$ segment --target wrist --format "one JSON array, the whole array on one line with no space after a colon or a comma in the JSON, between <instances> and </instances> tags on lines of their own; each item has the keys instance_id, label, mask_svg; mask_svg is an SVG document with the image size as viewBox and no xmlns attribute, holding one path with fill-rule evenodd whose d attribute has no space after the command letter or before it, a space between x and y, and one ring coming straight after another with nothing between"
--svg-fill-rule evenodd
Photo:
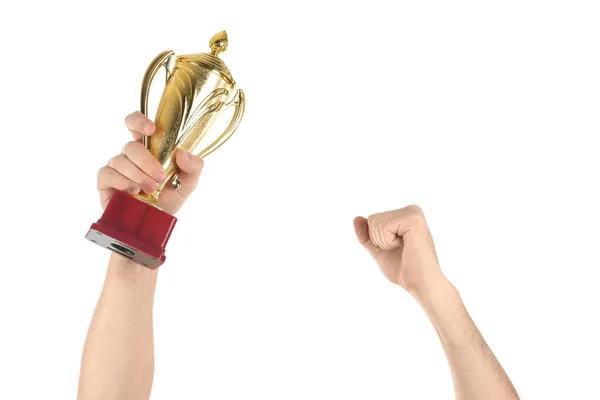
<instances>
[{"instance_id":1,"label":"wrist","mask_svg":"<svg viewBox=\"0 0 600 400\"><path fill-rule=\"evenodd\" d=\"M113 252L110 257L107 278L127 281L132 282L146 282L155 283L158 271L147 268L142 266L127 258Z\"/></svg>"},{"instance_id":2,"label":"wrist","mask_svg":"<svg viewBox=\"0 0 600 400\"><path fill-rule=\"evenodd\" d=\"M477 329L467 311L457 290L449 281L445 280L445 282L439 282L439 284L416 299L423 309L434 326L443 344L463 343L465 339L472 340L477 337Z\"/></svg>"},{"instance_id":3,"label":"wrist","mask_svg":"<svg viewBox=\"0 0 600 400\"><path fill-rule=\"evenodd\" d=\"M424 309L428 314L435 313L435 311L452 303L460 302L460 297L456 288L452 284L441 272L440 274L427 280L423 285L410 291L410 293Z\"/></svg>"}]
</instances>

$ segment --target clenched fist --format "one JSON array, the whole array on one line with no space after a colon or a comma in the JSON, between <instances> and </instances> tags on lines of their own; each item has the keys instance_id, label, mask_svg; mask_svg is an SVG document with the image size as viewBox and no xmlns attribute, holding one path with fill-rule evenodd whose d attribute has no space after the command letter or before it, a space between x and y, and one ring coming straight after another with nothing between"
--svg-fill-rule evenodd
<instances>
[{"instance_id":1,"label":"clenched fist","mask_svg":"<svg viewBox=\"0 0 600 400\"><path fill-rule=\"evenodd\" d=\"M360 217L355 218L354 226L357 237L360 242L370 253L378 264L382 272L390 281L401 286L413 294L426 290L429 285L445 280L439 266L433 240L422 211L418 206L409 206L401 209L372 215L367 219Z\"/></svg>"},{"instance_id":2,"label":"clenched fist","mask_svg":"<svg viewBox=\"0 0 600 400\"><path fill-rule=\"evenodd\" d=\"M160 164L144 146L141 141L143 136L151 136L155 131L154 123L140 112L134 112L126 117L125 122L134 139L125 145L121 154L111 158L107 165L98 171L97 187L100 195L101 206L105 208L116 189L132 194L137 194L141 192L152 193L156 188L158 183L164 182L166 175L164 170ZM181 207L188 196L193 192L197 185L203 166L203 159L179 148L175 154L175 162L180 171L179 178L182 186L176 191L168 184L160 195L159 204L162 209L170 214L175 214Z\"/></svg>"}]
</instances>

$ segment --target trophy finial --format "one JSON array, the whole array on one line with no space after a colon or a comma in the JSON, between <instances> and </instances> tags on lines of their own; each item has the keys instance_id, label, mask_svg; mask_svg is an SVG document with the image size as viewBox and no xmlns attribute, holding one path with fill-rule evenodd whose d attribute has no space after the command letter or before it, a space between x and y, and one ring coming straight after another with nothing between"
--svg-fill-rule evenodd
<instances>
[{"instance_id":1,"label":"trophy finial","mask_svg":"<svg viewBox=\"0 0 600 400\"><path fill-rule=\"evenodd\" d=\"M211 53L216 56L221 53L227 50L228 43L228 39L226 31L221 31L213 36L210 41Z\"/></svg>"}]
</instances>

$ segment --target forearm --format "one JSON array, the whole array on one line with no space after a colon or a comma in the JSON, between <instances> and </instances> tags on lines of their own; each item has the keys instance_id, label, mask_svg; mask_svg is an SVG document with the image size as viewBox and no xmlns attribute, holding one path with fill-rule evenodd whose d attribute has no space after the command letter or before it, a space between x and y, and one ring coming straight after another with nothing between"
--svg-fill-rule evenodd
<instances>
[{"instance_id":1,"label":"forearm","mask_svg":"<svg viewBox=\"0 0 600 400\"><path fill-rule=\"evenodd\" d=\"M414 295L429 317L437 332L448 360L452 374L455 388L457 400L474 400L478 399L495 400L515 400L519 399L518 395L510 380L489 347L469 315L456 289L445 278L441 278L426 290Z\"/></svg>"},{"instance_id":2,"label":"forearm","mask_svg":"<svg viewBox=\"0 0 600 400\"><path fill-rule=\"evenodd\" d=\"M111 256L104 285L91 322L83 351L78 396L78 400L99 399L148 399L150 395L154 368L152 312L157 272L140 266L120 256L113 254Z\"/></svg>"}]
</instances>

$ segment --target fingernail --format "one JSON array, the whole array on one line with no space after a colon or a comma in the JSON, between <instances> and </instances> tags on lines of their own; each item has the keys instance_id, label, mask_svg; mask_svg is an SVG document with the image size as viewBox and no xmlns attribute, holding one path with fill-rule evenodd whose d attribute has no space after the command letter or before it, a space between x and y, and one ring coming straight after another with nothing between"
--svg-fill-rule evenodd
<instances>
[{"instance_id":1,"label":"fingernail","mask_svg":"<svg viewBox=\"0 0 600 400\"><path fill-rule=\"evenodd\" d=\"M145 182L141 184L143 188L146 193L152 193L155 189L157 185L155 183L149 182Z\"/></svg>"},{"instance_id":2,"label":"fingernail","mask_svg":"<svg viewBox=\"0 0 600 400\"><path fill-rule=\"evenodd\" d=\"M164 182L166 178L166 174L165 173L161 171L157 171L154 175L154 179L158 182Z\"/></svg>"}]
</instances>

